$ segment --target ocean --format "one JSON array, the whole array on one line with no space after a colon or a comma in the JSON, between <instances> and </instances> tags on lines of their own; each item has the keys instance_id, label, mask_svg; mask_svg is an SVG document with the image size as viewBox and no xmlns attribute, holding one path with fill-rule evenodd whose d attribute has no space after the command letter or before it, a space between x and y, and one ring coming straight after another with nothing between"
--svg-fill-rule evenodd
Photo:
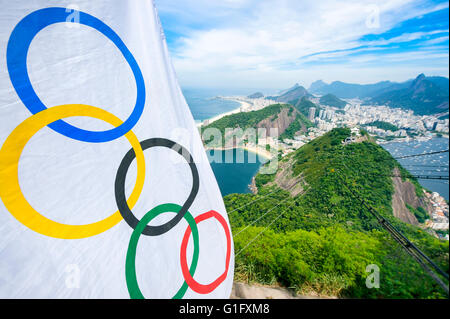
<instances>
[{"instance_id":1,"label":"ocean","mask_svg":"<svg viewBox=\"0 0 450 319\"><path fill-rule=\"evenodd\" d=\"M224 90L202 89L183 89L183 93L190 108L194 118L197 121L203 121L225 112L231 111L239 107L240 103L237 102L219 99L215 99L216 96L222 96L249 95L248 90L241 92L235 92L239 90Z\"/></svg>"},{"instance_id":2,"label":"ocean","mask_svg":"<svg viewBox=\"0 0 450 319\"><path fill-rule=\"evenodd\" d=\"M262 164L258 156L256 163L248 151L241 149L236 150L229 150L225 151L215 150L208 151L208 157L210 160L212 168L217 180L223 196L234 193L250 193L249 186ZM202 121L237 108L241 105L237 102L218 99L213 98L217 96L227 96L248 95L257 91L249 89L235 90L188 89L182 89L187 102L196 121ZM225 158L231 158L234 160L230 163L225 163ZM215 158L220 160L214 161ZM242 157L243 161L239 161Z\"/></svg>"},{"instance_id":3,"label":"ocean","mask_svg":"<svg viewBox=\"0 0 450 319\"><path fill-rule=\"evenodd\" d=\"M253 178L256 174L263 163L260 161L260 157L243 149L235 149L233 150L227 150L223 151L219 150L211 150L207 151L208 158L210 158L211 166L218 182L222 195L225 196L234 193L251 193L249 186L251 183ZM232 159L232 163L226 163L225 159Z\"/></svg>"}]
</instances>

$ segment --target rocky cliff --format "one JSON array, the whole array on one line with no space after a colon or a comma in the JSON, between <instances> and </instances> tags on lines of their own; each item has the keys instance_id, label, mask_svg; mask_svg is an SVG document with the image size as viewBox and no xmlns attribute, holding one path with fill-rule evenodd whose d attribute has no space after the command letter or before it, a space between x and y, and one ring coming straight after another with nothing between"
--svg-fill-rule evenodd
<instances>
[{"instance_id":1,"label":"rocky cliff","mask_svg":"<svg viewBox=\"0 0 450 319\"><path fill-rule=\"evenodd\" d=\"M261 128L266 129L267 136L277 137L285 132L286 130L293 122L296 119L297 111L290 107L284 108L277 114L265 119L261 121L257 124L256 128ZM276 131L278 131L278 135L276 135Z\"/></svg>"},{"instance_id":2,"label":"rocky cliff","mask_svg":"<svg viewBox=\"0 0 450 319\"><path fill-rule=\"evenodd\" d=\"M407 206L408 205L416 209L420 207L424 208L428 213L430 210L430 205L425 198L421 198L417 195L416 191L416 187L409 180L404 180L400 177L392 177L394 188L394 193L392 197L392 204L393 212L394 216L407 223L414 225L418 225L419 223L416 217L410 210ZM398 168L395 168L393 172L393 176L399 176L400 172Z\"/></svg>"}]
</instances>

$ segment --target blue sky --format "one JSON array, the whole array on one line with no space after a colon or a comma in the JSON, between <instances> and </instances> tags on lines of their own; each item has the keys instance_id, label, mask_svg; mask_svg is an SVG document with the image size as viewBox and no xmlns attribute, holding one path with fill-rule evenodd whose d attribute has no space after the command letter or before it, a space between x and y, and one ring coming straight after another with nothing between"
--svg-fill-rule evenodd
<instances>
[{"instance_id":1,"label":"blue sky","mask_svg":"<svg viewBox=\"0 0 450 319\"><path fill-rule=\"evenodd\" d=\"M371 83L384 80L403 81L415 77L419 74L449 76L449 6L447 1L423 0L386 0L382 1L340 0L301 1L291 0L155 0L165 32L168 44L178 76L183 87L212 88L258 88L265 90L285 88L297 82L307 87L314 81L321 79L327 82L339 80L356 83Z\"/></svg>"}]
</instances>

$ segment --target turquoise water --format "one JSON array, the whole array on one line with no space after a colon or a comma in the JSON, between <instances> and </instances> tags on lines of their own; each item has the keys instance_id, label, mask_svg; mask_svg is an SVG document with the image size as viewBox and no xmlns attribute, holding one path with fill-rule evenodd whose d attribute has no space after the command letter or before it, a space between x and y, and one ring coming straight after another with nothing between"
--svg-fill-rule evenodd
<instances>
[{"instance_id":1,"label":"turquoise water","mask_svg":"<svg viewBox=\"0 0 450 319\"><path fill-rule=\"evenodd\" d=\"M246 96L262 90L258 89L247 88L235 89L206 89L188 88L186 87L182 89L183 93L192 113L195 120L198 121L202 121L213 117L222 113L228 112L239 107L240 103L214 98L218 96Z\"/></svg>"},{"instance_id":2,"label":"turquoise water","mask_svg":"<svg viewBox=\"0 0 450 319\"><path fill-rule=\"evenodd\" d=\"M234 193L250 193L249 185L261 166L261 162L256 159L254 154L239 148L238 150L216 151L212 150L207 152L213 170L223 196ZM217 99L213 97L220 96L249 95L254 91L245 89L239 91L203 89L190 89L184 88L183 93L189 106L195 120L200 121L211 118L219 114L236 109L240 104L236 102ZM231 159L230 163L225 163L227 159ZM238 163L240 159L244 160Z\"/></svg>"},{"instance_id":3,"label":"turquoise water","mask_svg":"<svg viewBox=\"0 0 450 319\"><path fill-rule=\"evenodd\" d=\"M255 176L262 164L259 159L255 154L242 149L237 149L233 150L222 151L214 150L207 151L208 157L222 193L222 197L234 193L250 193L249 185L251 184L253 176ZM232 163L225 163L225 159L232 159ZM239 159L243 159L243 162L237 163ZM256 156L256 161L254 160Z\"/></svg>"},{"instance_id":4,"label":"turquoise water","mask_svg":"<svg viewBox=\"0 0 450 319\"><path fill-rule=\"evenodd\" d=\"M183 93L189 106L195 120L198 121L202 121L213 117L219 114L231 111L239 107L240 103L237 102L219 99L215 99L216 96L229 96L238 95L235 91L235 93L223 91L213 90L185 89L183 89Z\"/></svg>"}]
</instances>

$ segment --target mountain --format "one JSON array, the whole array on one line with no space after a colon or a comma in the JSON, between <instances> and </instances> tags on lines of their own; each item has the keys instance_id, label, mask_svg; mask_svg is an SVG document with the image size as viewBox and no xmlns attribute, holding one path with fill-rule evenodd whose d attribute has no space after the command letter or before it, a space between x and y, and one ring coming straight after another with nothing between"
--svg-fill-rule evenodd
<instances>
[{"instance_id":1,"label":"mountain","mask_svg":"<svg viewBox=\"0 0 450 319\"><path fill-rule=\"evenodd\" d=\"M249 95L248 98L253 99L263 98L264 96L264 94L260 92L256 92L256 93Z\"/></svg>"},{"instance_id":2,"label":"mountain","mask_svg":"<svg viewBox=\"0 0 450 319\"><path fill-rule=\"evenodd\" d=\"M416 114L425 115L440 113L448 110L449 106L449 99L448 78L436 77L427 78L424 74L421 74L405 88L396 89L382 93L371 98L369 102L381 105L388 105L392 107L407 109L413 110Z\"/></svg>"},{"instance_id":3,"label":"mountain","mask_svg":"<svg viewBox=\"0 0 450 319\"><path fill-rule=\"evenodd\" d=\"M342 109L343 108L347 105L347 102L344 101L332 94L328 94L323 96L319 99L320 104L328 106L335 107Z\"/></svg>"},{"instance_id":4,"label":"mountain","mask_svg":"<svg viewBox=\"0 0 450 319\"><path fill-rule=\"evenodd\" d=\"M321 110L320 106L317 105L311 101L306 97L301 98L290 101L289 100L289 104L293 105L296 109L306 117L310 116L309 115L309 109L312 108L316 108L317 113Z\"/></svg>"},{"instance_id":5,"label":"mountain","mask_svg":"<svg viewBox=\"0 0 450 319\"><path fill-rule=\"evenodd\" d=\"M332 94L340 98L365 98L371 96L375 93L390 87L395 84L388 81L381 82L374 84L369 84L365 85L359 84L353 84L337 81L327 84L322 81L316 81L311 85L309 89L311 93L321 95Z\"/></svg>"},{"instance_id":6,"label":"mountain","mask_svg":"<svg viewBox=\"0 0 450 319\"><path fill-rule=\"evenodd\" d=\"M356 98L365 99L367 103L371 103L413 110L416 114L423 115L433 114L448 111L449 105L449 79L444 77L427 77L421 73L416 79L398 83L385 81L367 85L346 83L338 81L328 84L322 81L317 81L311 84L309 91L314 94L323 95L332 94L339 98Z\"/></svg>"},{"instance_id":7,"label":"mountain","mask_svg":"<svg viewBox=\"0 0 450 319\"><path fill-rule=\"evenodd\" d=\"M431 77L426 77L426 79L432 82L439 87L444 90L447 90L448 93L449 87L449 79L444 77L433 76Z\"/></svg>"},{"instance_id":8,"label":"mountain","mask_svg":"<svg viewBox=\"0 0 450 319\"><path fill-rule=\"evenodd\" d=\"M271 136L271 129L276 128L279 135L273 137L284 139L292 139L299 132L306 132L309 127L314 126L306 117L295 108L288 104L274 104L257 111L238 113L226 116L202 128L203 132L209 128L213 128L217 129L221 132L222 140L217 140L213 141L212 139L203 141L210 147L234 147L240 143L244 143L252 138L244 135L239 136L239 130L245 131L248 129L266 129L266 136ZM229 129L233 130L232 132L236 138L229 134Z\"/></svg>"},{"instance_id":9,"label":"mountain","mask_svg":"<svg viewBox=\"0 0 450 319\"><path fill-rule=\"evenodd\" d=\"M282 90L278 93L279 96L284 94L288 92L296 89L300 87L300 86L297 82L294 86L288 89Z\"/></svg>"},{"instance_id":10,"label":"mountain","mask_svg":"<svg viewBox=\"0 0 450 319\"><path fill-rule=\"evenodd\" d=\"M302 86L297 86L294 88L289 90L283 94L279 96L274 98L277 102L286 103L295 100L310 96L309 92Z\"/></svg>"},{"instance_id":11,"label":"mountain","mask_svg":"<svg viewBox=\"0 0 450 319\"><path fill-rule=\"evenodd\" d=\"M303 146L296 151L278 160L276 172L270 175L260 173L255 177L258 194L231 194L224 198L227 210L234 213L229 215L234 238L235 250L240 252L235 259L236 278L262 283L277 283L286 287L293 287L297 293L313 292L319 295L329 295L347 298L448 298L440 288L414 260L391 237L365 207L361 205L356 196L373 207L388 221L398 229L448 273L449 244L434 237L418 226L418 220L426 219L427 200L420 185L388 152L364 135L357 142L346 145L341 143L351 135L350 129L335 129ZM378 289L366 289L366 266L374 263L382 270L383 282Z\"/></svg>"},{"instance_id":12,"label":"mountain","mask_svg":"<svg viewBox=\"0 0 450 319\"><path fill-rule=\"evenodd\" d=\"M322 92L320 91L328 85L324 82L325 81L320 80L313 82L308 90L313 93L317 93Z\"/></svg>"}]
</instances>

